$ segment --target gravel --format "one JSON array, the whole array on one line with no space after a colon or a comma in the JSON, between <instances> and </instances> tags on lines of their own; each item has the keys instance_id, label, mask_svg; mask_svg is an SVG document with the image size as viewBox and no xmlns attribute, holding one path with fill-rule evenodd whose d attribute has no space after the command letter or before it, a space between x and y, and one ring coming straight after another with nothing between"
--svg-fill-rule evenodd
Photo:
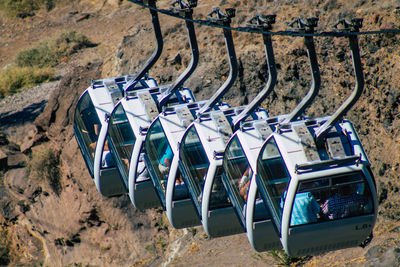
<instances>
[{"instance_id":1,"label":"gravel","mask_svg":"<svg viewBox=\"0 0 400 267\"><path fill-rule=\"evenodd\" d=\"M54 90L58 88L60 81L51 82L42 84L38 86L26 89L16 94L12 95L0 100L0 119L6 117L4 116L9 116L14 113L21 112L28 107L34 104L40 103L44 101L44 105L47 102L51 94Z\"/></svg>"}]
</instances>

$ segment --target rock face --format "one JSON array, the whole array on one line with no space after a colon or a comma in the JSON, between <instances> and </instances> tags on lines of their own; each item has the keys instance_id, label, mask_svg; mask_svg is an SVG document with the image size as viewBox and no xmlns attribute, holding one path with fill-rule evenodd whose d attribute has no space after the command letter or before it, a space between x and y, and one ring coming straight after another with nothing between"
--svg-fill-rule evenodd
<instances>
[{"instance_id":1,"label":"rock face","mask_svg":"<svg viewBox=\"0 0 400 267\"><path fill-rule=\"evenodd\" d=\"M95 62L93 63L89 63L85 66L79 66L62 78L58 89L54 91L47 104L43 112L38 116L34 122L38 130L38 134L46 133L47 137L63 144L72 137L73 133L72 127L74 118L75 107L79 97L90 84L94 77L100 77L102 62Z\"/></svg>"}]
</instances>

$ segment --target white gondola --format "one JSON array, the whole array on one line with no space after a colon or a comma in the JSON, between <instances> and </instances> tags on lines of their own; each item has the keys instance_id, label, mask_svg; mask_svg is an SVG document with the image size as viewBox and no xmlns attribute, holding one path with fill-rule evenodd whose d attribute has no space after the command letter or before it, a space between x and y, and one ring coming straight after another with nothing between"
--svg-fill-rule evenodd
<instances>
[{"instance_id":1,"label":"white gondola","mask_svg":"<svg viewBox=\"0 0 400 267\"><path fill-rule=\"evenodd\" d=\"M278 232L283 246L288 255L295 256L317 254L328 251L356 246L370 240L377 215L377 199L375 183L369 162L351 122L342 119L343 116L359 98L362 92L364 83L357 39L356 34L349 37L356 83L355 90L349 98L332 116L308 121L299 121L277 126L277 130L270 135L262 146L257 160L256 179L261 195L270 208L274 224ZM353 20L351 24L343 19L341 23L345 26L345 31L358 31L362 24L362 20Z\"/></svg>"},{"instance_id":2,"label":"white gondola","mask_svg":"<svg viewBox=\"0 0 400 267\"><path fill-rule=\"evenodd\" d=\"M228 143L225 150L223 162L224 171L222 177L224 185L235 208L240 221L245 227L249 241L253 248L258 251L264 251L274 249L281 248L280 240L273 224L269 210L259 194L254 176L255 172L258 153L264 141L275 129L279 122L286 121L288 124L297 119L312 102L319 91L320 85L320 81L318 64L312 36L305 36L305 43L309 60L312 80L310 89L306 96L294 110L289 114L261 120L250 121L242 123L240 129L236 131ZM273 60L273 56L270 56L268 61L269 71L269 79L275 79L276 75L275 65ZM308 25L299 25L301 31L306 31L311 34L318 20L309 20ZM270 41L264 43L266 51L273 55L272 48ZM264 40L270 39L270 36L265 35ZM272 82L268 81L267 85Z\"/></svg>"},{"instance_id":3,"label":"white gondola","mask_svg":"<svg viewBox=\"0 0 400 267\"><path fill-rule=\"evenodd\" d=\"M98 191L105 196L111 196L120 195L127 192L123 185L122 186L120 175L115 165L114 158L106 146L106 152L102 153L104 146L102 140L105 140L105 135L108 123L108 117L115 105L123 97L123 86L130 80L134 78L133 76L124 76L115 78L109 78L101 80L93 81L91 85L81 96L78 101L75 112L74 121L74 131L76 139L90 174L94 180ZM156 85L155 79L141 79L139 84L142 88Z\"/></svg>"},{"instance_id":4,"label":"white gondola","mask_svg":"<svg viewBox=\"0 0 400 267\"><path fill-rule=\"evenodd\" d=\"M273 53L271 40L269 35L263 35L267 57L268 68L269 72L269 80L264 88L248 106L244 107L231 108L223 111L212 111L200 115L198 119L193 122L186 131L180 144L179 159L180 159L179 166L183 178L188 187L192 199L198 212L201 216L203 226L205 230L210 236L214 237L230 235L243 232L244 228L237 216L235 210L224 186L221 177L223 173L222 163L223 161L223 153L227 142L240 123L250 117L252 119L265 119L269 116L265 110L258 108L262 101L267 97L274 87L276 79L275 63ZM275 16L269 16L267 21L258 16L254 18L259 23L264 23L264 30L269 30L271 25L275 21Z\"/></svg>"},{"instance_id":5,"label":"white gondola","mask_svg":"<svg viewBox=\"0 0 400 267\"><path fill-rule=\"evenodd\" d=\"M143 78L149 69L153 66L160 56L162 51L163 43L157 12L150 9L156 41L156 48L152 55L142 68L137 74L94 81L90 87L83 93L78 102L76 108L74 122L74 133L90 174L94 180L98 191L105 196L113 196L120 195L127 192L122 182L118 170L115 165L115 161L114 156L108 147L106 140L106 136L108 125L108 119L113 109L118 102L124 95L124 90L139 90L144 88L157 87L156 81L151 78ZM154 0L146 1L150 4L154 5Z\"/></svg>"},{"instance_id":6,"label":"white gondola","mask_svg":"<svg viewBox=\"0 0 400 267\"><path fill-rule=\"evenodd\" d=\"M208 107L209 109L222 110L226 109L230 106L224 103L218 103L221 98L229 89L232 85L237 74L237 62L230 30L224 30L224 36L230 64L230 73L227 79L210 100L206 100L193 103L178 105L164 110L152 124L149 128L146 138L145 144L146 154L146 161L150 174L163 207L166 211L169 220L172 226L176 228L181 228L193 226L201 224L199 217L195 210L186 186L182 180L178 165L179 154L178 145L188 125L201 113L201 109ZM225 25L229 25L230 19L225 17L224 21Z\"/></svg>"},{"instance_id":7,"label":"white gondola","mask_svg":"<svg viewBox=\"0 0 400 267\"><path fill-rule=\"evenodd\" d=\"M129 195L134 206L139 209L145 209L160 206L160 202L157 196L144 161L145 151L143 144L151 122L159 115L160 111L170 109L175 105L186 103L190 103L194 101L194 97L191 91L186 88L181 89L182 85L193 72L197 66L199 57L197 44L193 22L186 21L192 56L191 62L185 70L172 85L164 86L157 88L151 88L146 90L134 91L128 90L125 97L120 102L111 115L110 121L109 134L108 138L111 150L115 153L117 165L121 173L124 185L129 189ZM179 10L187 19L192 19L192 11L193 5L189 6L182 2L174 2L174 5L178 3L185 6L175 10ZM164 140L156 145L162 147Z\"/></svg>"}]
</instances>

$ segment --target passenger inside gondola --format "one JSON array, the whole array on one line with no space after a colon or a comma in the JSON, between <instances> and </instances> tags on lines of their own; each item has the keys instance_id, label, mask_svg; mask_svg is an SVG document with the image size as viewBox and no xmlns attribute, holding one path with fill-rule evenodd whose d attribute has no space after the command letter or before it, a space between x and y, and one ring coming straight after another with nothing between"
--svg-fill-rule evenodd
<instances>
[{"instance_id":1,"label":"passenger inside gondola","mask_svg":"<svg viewBox=\"0 0 400 267\"><path fill-rule=\"evenodd\" d=\"M137 175L136 182L139 182L147 180L150 178L149 175L149 174L144 161L144 155L143 151L140 155L137 168Z\"/></svg>"},{"instance_id":2,"label":"passenger inside gondola","mask_svg":"<svg viewBox=\"0 0 400 267\"><path fill-rule=\"evenodd\" d=\"M319 218L320 209L320 205L315 198L310 192L305 192L301 193L297 193L295 197L293 208L292 210L291 221L290 225L292 226L317 222Z\"/></svg>"},{"instance_id":3,"label":"passenger inside gondola","mask_svg":"<svg viewBox=\"0 0 400 267\"><path fill-rule=\"evenodd\" d=\"M365 180L363 173L351 173L353 174L341 175L318 179L310 181L304 181L300 182L293 207L291 219L291 226L306 224L321 221L326 221L340 219L372 213L373 209L372 204L371 194L369 190L365 190ZM304 214L309 219L301 219Z\"/></svg>"},{"instance_id":4,"label":"passenger inside gondola","mask_svg":"<svg viewBox=\"0 0 400 267\"><path fill-rule=\"evenodd\" d=\"M102 156L101 166L102 168L115 167L115 163L112 155L109 149L107 140L106 138L103 149ZM100 125L98 124L94 124L93 126L95 135L98 136L100 132ZM93 150L93 155L97 144L97 141L92 143L91 142L90 146Z\"/></svg>"},{"instance_id":5,"label":"passenger inside gondola","mask_svg":"<svg viewBox=\"0 0 400 267\"><path fill-rule=\"evenodd\" d=\"M368 209L368 198L365 196L357 193L354 186L348 185L350 186L344 186L340 192L335 188L336 193L332 196L327 199L322 206L322 210L324 215L331 220L341 218L352 216L356 216L362 214L364 209Z\"/></svg>"},{"instance_id":6,"label":"passenger inside gondola","mask_svg":"<svg viewBox=\"0 0 400 267\"><path fill-rule=\"evenodd\" d=\"M172 151L169 145L168 144L163 155L160 160L159 165L159 169L161 174L165 176L168 172L169 170L169 166L170 166L173 155Z\"/></svg>"},{"instance_id":7,"label":"passenger inside gondola","mask_svg":"<svg viewBox=\"0 0 400 267\"><path fill-rule=\"evenodd\" d=\"M247 197L251 179L252 175L252 173L249 167L248 167L243 174L241 178L238 183L239 192L242 197L243 197L244 201L247 201Z\"/></svg>"}]
</instances>

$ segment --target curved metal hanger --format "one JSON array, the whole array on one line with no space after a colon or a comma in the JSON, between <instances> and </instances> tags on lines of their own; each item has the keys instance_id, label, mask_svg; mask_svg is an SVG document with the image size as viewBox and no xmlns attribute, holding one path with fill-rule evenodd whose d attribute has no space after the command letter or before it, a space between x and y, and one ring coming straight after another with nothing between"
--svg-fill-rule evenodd
<instances>
[{"instance_id":1,"label":"curved metal hanger","mask_svg":"<svg viewBox=\"0 0 400 267\"><path fill-rule=\"evenodd\" d=\"M153 28L156 40L156 47L152 55L151 56L144 65L141 70L137 73L136 74L133 79L128 82L127 83L124 88L124 91L127 91L135 86L137 83L149 70L156 62L159 58L162 52L164 43L163 40L160 24L158 16L158 12L152 9L149 9L151 15ZM156 8L156 1L158 0L143 0L143 3L152 7Z\"/></svg>"},{"instance_id":2,"label":"curved metal hanger","mask_svg":"<svg viewBox=\"0 0 400 267\"><path fill-rule=\"evenodd\" d=\"M237 59L234 46L231 30L223 28L223 32L226 46L229 58L230 69L228 78L217 91L206 103L198 112L198 118L200 118L200 115L210 110L220 101L223 96L232 86L237 77L238 73L238 68ZM230 26L231 20L235 15L235 9L231 8L226 8L226 14L221 11L219 7L216 7L208 14L211 21L220 25L226 26Z\"/></svg>"},{"instance_id":3,"label":"curved metal hanger","mask_svg":"<svg viewBox=\"0 0 400 267\"><path fill-rule=\"evenodd\" d=\"M240 123L246 119L250 114L256 110L259 106L273 90L275 86L277 78L277 75L273 50L271 38L271 34L262 34L263 39L264 43L264 48L265 52L268 71L268 79L266 85L246 108L237 116L233 122L233 130L240 128ZM276 15L271 15L263 16L257 15L249 20L249 26L253 28L258 29L265 31L270 31L272 28L272 26L275 22Z\"/></svg>"},{"instance_id":4,"label":"curved metal hanger","mask_svg":"<svg viewBox=\"0 0 400 267\"><path fill-rule=\"evenodd\" d=\"M284 123L288 123L293 121L297 119L305 110L312 102L315 98L319 91L321 83L320 75L316 53L314 43L313 36L305 36L305 43L309 60L311 71L312 81L310 89L306 96L302 100L283 122ZM308 33L314 33L314 29L318 24L318 18L312 17L307 19L307 21L305 21L300 18L294 20L288 25L292 27L296 24L298 28L292 30L296 31Z\"/></svg>"},{"instance_id":5,"label":"curved metal hanger","mask_svg":"<svg viewBox=\"0 0 400 267\"><path fill-rule=\"evenodd\" d=\"M165 106L169 99L177 90L181 88L183 84L189 77L194 71L198 64L199 60L199 53L196 36L195 32L194 23L191 21L193 17L193 8L197 6L197 1L189 0L187 4L182 0L177 0L172 3L173 11L178 13L186 18L191 19L189 20L185 20L186 27L187 27L192 56L191 60L188 66L185 70L169 88L162 95L158 105L160 111L164 105Z\"/></svg>"},{"instance_id":6,"label":"curved metal hanger","mask_svg":"<svg viewBox=\"0 0 400 267\"><path fill-rule=\"evenodd\" d=\"M346 37L349 39L349 44L351 52L353 65L353 69L355 74L355 86L354 90L350 96L328 120L316 130L315 135L316 142L317 146L323 145L324 140L329 131L331 127L337 123L358 100L363 92L364 84L364 79L361 59L360 58L360 54L357 35L350 35ZM359 32L359 30L362 26L363 19L358 18L356 19L352 19L351 22L344 19L337 22L334 27L341 25L344 27L341 31L348 32Z\"/></svg>"}]
</instances>

